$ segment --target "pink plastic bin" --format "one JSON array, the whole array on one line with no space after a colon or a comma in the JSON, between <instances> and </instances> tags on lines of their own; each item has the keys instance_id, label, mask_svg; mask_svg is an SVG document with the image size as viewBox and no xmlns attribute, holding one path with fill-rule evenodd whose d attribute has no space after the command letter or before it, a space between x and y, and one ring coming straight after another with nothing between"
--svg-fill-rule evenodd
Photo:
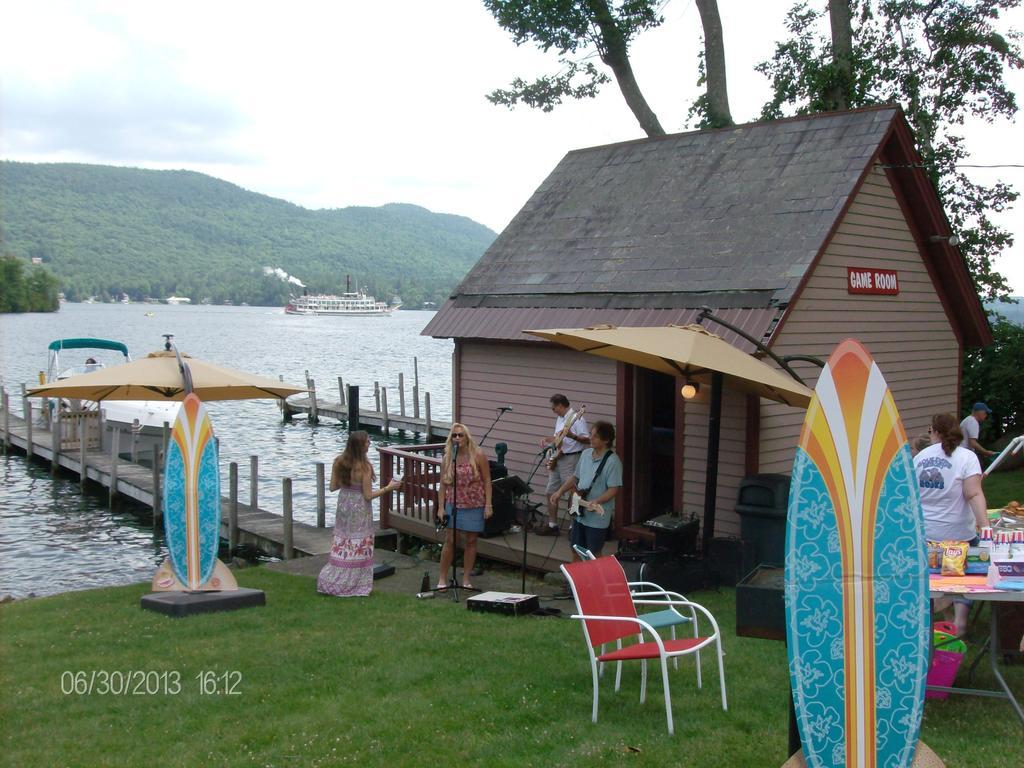
<instances>
[{"instance_id":1,"label":"pink plastic bin","mask_svg":"<svg viewBox=\"0 0 1024 768\"><path fill-rule=\"evenodd\" d=\"M964 653L935 649L933 653L931 665L927 677L927 684L936 686L951 687L964 657ZM926 691L926 699L945 699L950 695L946 692L934 691Z\"/></svg>"}]
</instances>

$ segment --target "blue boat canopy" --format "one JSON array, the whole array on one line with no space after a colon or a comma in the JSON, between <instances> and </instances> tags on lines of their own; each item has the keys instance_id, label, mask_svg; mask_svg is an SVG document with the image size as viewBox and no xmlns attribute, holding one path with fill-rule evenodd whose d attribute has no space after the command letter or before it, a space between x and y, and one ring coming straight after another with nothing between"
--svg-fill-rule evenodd
<instances>
[{"instance_id":1,"label":"blue boat canopy","mask_svg":"<svg viewBox=\"0 0 1024 768\"><path fill-rule=\"evenodd\" d=\"M88 348L109 350L121 352L126 357L129 355L127 347L124 343L109 340L93 338L71 338L67 339L56 340L50 343L48 349L52 351L57 351L65 349L84 349Z\"/></svg>"}]
</instances>

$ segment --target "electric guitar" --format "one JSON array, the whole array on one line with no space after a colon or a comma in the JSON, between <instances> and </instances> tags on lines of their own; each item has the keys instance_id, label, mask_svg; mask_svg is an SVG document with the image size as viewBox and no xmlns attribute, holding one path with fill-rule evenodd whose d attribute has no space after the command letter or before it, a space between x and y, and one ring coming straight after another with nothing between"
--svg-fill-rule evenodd
<instances>
[{"instance_id":1,"label":"electric guitar","mask_svg":"<svg viewBox=\"0 0 1024 768\"><path fill-rule=\"evenodd\" d=\"M586 413L586 405L581 405L578 411L572 412L570 417L565 422L562 429L555 435L555 439L548 449L550 453L547 463L548 470L554 470L558 460L562 453L563 442L570 432L575 423Z\"/></svg>"}]
</instances>

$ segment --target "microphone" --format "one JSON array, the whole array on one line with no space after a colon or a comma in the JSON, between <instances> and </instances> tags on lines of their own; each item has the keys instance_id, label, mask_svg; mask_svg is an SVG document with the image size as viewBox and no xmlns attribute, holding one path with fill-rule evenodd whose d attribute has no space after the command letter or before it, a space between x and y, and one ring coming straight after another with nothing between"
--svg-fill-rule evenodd
<instances>
[{"instance_id":1,"label":"microphone","mask_svg":"<svg viewBox=\"0 0 1024 768\"><path fill-rule=\"evenodd\" d=\"M510 406L502 406L497 409L498 410L502 412L506 412L513 411L513 408Z\"/></svg>"}]
</instances>

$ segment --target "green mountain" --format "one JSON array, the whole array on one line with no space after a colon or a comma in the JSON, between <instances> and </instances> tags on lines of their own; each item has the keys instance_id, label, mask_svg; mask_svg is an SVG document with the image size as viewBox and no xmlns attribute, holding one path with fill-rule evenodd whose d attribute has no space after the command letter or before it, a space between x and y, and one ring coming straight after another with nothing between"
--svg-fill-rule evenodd
<instances>
[{"instance_id":1,"label":"green mountain","mask_svg":"<svg viewBox=\"0 0 1024 768\"><path fill-rule=\"evenodd\" d=\"M265 271L265 267L279 269L301 280L313 294L344 291L347 275L384 301L398 294L409 307L428 300L440 303L496 237L492 230L465 217L434 213L417 206L402 204L313 211L192 171L161 171L79 164L35 164L5 161L0 162L0 249L25 259L38 257L58 279L69 301L96 295L105 299L126 293L133 299L174 296L280 306L296 288Z\"/></svg>"}]
</instances>

